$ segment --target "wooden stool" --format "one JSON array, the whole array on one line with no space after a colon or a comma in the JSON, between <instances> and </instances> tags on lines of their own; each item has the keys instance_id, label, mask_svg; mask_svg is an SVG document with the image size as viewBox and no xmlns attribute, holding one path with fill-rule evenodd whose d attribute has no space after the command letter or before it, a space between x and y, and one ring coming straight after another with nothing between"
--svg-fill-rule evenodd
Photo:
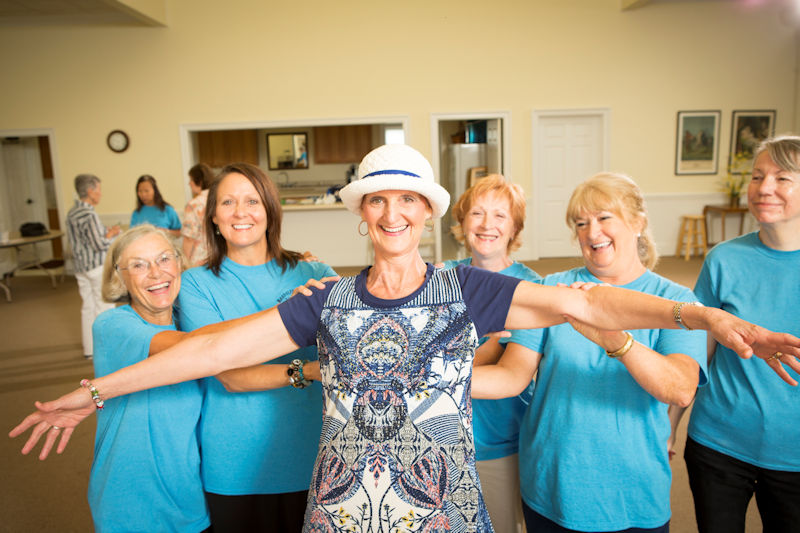
<instances>
[{"instance_id":1,"label":"wooden stool","mask_svg":"<svg viewBox=\"0 0 800 533\"><path fill-rule=\"evenodd\" d=\"M689 260L690 256L696 251L702 251L704 257L707 252L707 238L705 226L705 219L704 215L683 215L681 218L681 224L676 251L676 256L684 255L685 260Z\"/></svg>"}]
</instances>

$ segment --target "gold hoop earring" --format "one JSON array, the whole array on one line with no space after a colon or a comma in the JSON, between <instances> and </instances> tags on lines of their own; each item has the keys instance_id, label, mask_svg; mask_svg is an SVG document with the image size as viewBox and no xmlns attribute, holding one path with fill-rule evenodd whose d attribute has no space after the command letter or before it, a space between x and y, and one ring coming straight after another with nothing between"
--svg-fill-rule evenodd
<instances>
[{"instance_id":1,"label":"gold hoop earring","mask_svg":"<svg viewBox=\"0 0 800 533\"><path fill-rule=\"evenodd\" d=\"M431 219L427 219L424 224L425 230L429 232L433 232L435 228L435 222ZM430 225L427 223L430 222Z\"/></svg>"},{"instance_id":2,"label":"gold hoop earring","mask_svg":"<svg viewBox=\"0 0 800 533\"><path fill-rule=\"evenodd\" d=\"M358 230L359 235L363 236L367 236L368 234L368 229L366 230L362 233L361 226L362 223L366 223L366 221L365 220L361 220L361 222L359 222L357 232Z\"/></svg>"}]
</instances>

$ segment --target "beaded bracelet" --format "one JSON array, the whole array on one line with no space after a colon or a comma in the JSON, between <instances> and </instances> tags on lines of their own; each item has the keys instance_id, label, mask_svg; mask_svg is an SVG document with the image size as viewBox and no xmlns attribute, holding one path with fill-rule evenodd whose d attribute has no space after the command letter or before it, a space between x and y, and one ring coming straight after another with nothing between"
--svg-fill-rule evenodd
<instances>
[{"instance_id":1,"label":"beaded bracelet","mask_svg":"<svg viewBox=\"0 0 800 533\"><path fill-rule=\"evenodd\" d=\"M104 400L100 396L99 392L95 386L87 379L82 379L80 382L80 386L87 389L90 392L92 400L93 400L96 406L97 410L102 410L104 406Z\"/></svg>"},{"instance_id":2,"label":"beaded bracelet","mask_svg":"<svg viewBox=\"0 0 800 533\"><path fill-rule=\"evenodd\" d=\"M305 378L303 374L303 366L310 361L295 359L290 362L287 372L291 385L296 388L302 389L310 385L311 381Z\"/></svg>"}]
</instances>

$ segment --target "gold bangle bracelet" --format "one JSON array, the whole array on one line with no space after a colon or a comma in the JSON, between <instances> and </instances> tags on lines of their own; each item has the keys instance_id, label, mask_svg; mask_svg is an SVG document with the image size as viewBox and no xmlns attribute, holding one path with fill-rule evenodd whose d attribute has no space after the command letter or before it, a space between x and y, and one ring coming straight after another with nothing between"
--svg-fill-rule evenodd
<instances>
[{"instance_id":1,"label":"gold bangle bracelet","mask_svg":"<svg viewBox=\"0 0 800 533\"><path fill-rule=\"evenodd\" d=\"M633 345L634 341L633 335L626 331L625 333L627 337L625 342L622 347L614 351L610 351L606 350L606 354L610 357L615 359L620 358L629 352Z\"/></svg>"}]
</instances>

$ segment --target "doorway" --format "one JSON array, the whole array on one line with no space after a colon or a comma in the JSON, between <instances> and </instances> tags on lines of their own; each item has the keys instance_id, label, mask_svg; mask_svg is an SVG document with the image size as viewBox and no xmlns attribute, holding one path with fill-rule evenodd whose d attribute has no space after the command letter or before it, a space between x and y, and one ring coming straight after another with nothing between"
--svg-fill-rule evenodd
<instances>
[{"instance_id":1,"label":"doorway","mask_svg":"<svg viewBox=\"0 0 800 533\"><path fill-rule=\"evenodd\" d=\"M0 131L0 231L17 232L24 222L41 222L51 229L60 229L61 225L59 194L57 182L55 178L53 159L53 133L48 130L21 130L17 131ZM36 244L35 253L40 260L53 262L50 266L60 266L63 262L63 253L62 244L58 238L52 241ZM13 250L3 250L0 254L0 273L11 271L22 258L17 258Z\"/></svg>"},{"instance_id":2,"label":"doorway","mask_svg":"<svg viewBox=\"0 0 800 533\"><path fill-rule=\"evenodd\" d=\"M509 147L510 113L504 112L495 113L463 114L432 114L432 142L433 146L431 163L440 183L450 194L450 207L454 205L461 195L470 185L470 180L488 174L495 173L502 174L511 182L511 178L506 172L510 158ZM450 229L454 221L449 208L444 216L435 222L432 244L435 261L466 258L466 249L452 235Z\"/></svg>"},{"instance_id":3,"label":"doorway","mask_svg":"<svg viewBox=\"0 0 800 533\"><path fill-rule=\"evenodd\" d=\"M529 235L534 235L533 249L534 258L547 257L566 257L575 256L577 252L572 236L564 221L568 200L576 185L592 175L607 169L609 162L609 123L610 109L578 109L572 110L533 111L533 171L532 188L535 208L533 216L529 209L528 224L532 229Z\"/></svg>"}]
</instances>

